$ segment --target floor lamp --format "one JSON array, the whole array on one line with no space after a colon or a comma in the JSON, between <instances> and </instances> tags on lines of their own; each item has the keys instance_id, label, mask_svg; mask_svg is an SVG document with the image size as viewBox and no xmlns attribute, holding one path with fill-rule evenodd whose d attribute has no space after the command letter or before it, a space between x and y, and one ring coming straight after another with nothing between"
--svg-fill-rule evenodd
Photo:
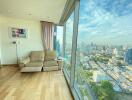
<instances>
[{"instance_id":1,"label":"floor lamp","mask_svg":"<svg viewBox=\"0 0 132 100\"><path fill-rule=\"evenodd\" d=\"M15 44L16 51L17 63L17 67L18 65L18 58L19 60L18 55L18 46L17 41L14 41L11 43Z\"/></svg>"}]
</instances>

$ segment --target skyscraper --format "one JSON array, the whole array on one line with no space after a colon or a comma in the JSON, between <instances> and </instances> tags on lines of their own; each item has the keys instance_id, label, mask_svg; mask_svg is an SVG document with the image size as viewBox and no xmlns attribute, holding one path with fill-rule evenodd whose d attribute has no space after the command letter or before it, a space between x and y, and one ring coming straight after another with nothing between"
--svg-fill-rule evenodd
<instances>
[{"instance_id":1,"label":"skyscraper","mask_svg":"<svg viewBox=\"0 0 132 100\"><path fill-rule=\"evenodd\" d=\"M131 49L127 49L124 56L124 59L127 64L132 65L132 47Z\"/></svg>"}]
</instances>

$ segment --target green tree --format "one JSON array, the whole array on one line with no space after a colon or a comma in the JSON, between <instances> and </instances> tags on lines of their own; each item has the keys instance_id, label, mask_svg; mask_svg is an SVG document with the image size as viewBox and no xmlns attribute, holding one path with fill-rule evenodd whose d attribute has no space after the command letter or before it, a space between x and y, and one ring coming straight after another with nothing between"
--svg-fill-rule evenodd
<instances>
[{"instance_id":1,"label":"green tree","mask_svg":"<svg viewBox=\"0 0 132 100\"><path fill-rule=\"evenodd\" d=\"M117 63L117 67L118 65L119 67L123 65L122 64L119 60Z\"/></svg>"},{"instance_id":2,"label":"green tree","mask_svg":"<svg viewBox=\"0 0 132 100\"><path fill-rule=\"evenodd\" d=\"M101 100L113 100L114 98L115 93L114 93L112 85L109 81L101 81L101 85L97 85L93 86L93 89L97 95L98 99Z\"/></svg>"},{"instance_id":3,"label":"green tree","mask_svg":"<svg viewBox=\"0 0 132 100\"><path fill-rule=\"evenodd\" d=\"M101 87L103 88L107 88L113 90L113 88L112 84L108 81L101 81Z\"/></svg>"}]
</instances>

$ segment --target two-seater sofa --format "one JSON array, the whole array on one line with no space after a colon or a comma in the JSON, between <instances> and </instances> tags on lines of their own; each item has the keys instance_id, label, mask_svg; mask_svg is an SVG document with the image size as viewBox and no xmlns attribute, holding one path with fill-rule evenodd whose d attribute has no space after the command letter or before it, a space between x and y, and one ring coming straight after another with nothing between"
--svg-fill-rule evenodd
<instances>
[{"instance_id":1,"label":"two-seater sofa","mask_svg":"<svg viewBox=\"0 0 132 100\"><path fill-rule=\"evenodd\" d=\"M28 57L27 57L23 59L19 60L19 65L21 73L22 72L31 72L42 71L42 70L44 71L57 70L61 69L62 65L62 61L57 59L56 54L56 52L54 51L31 51L31 52Z\"/></svg>"}]
</instances>

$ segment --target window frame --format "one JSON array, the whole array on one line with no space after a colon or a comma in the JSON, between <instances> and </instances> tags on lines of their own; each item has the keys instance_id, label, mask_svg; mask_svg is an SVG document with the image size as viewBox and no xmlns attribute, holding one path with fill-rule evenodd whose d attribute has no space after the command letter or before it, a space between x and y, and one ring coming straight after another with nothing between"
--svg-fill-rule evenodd
<instances>
[{"instance_id":1,"label":"window frame","mask_svg":"<svg viewBox=\"0 0 132 100\"><path fill-rule=\"evenodd\" d=\"M74 11L73 27L72 44L71 59L71 66L70 77L68 74L66 68L65 63L64 61L63 67L63 71L68 83L70 88L75 100L79 100L81 99L79 95L79 92L76 90L74 85L75 81L75 74L76 60L76 55L77 45L78 31L79 18L80 0L75 0L74 4L74 8L73 8L69 11L72 12ZM66 45L65 47L66 43L66 22L65 20L63 31L63 56L65 59L65 49ZM67 16L71 17L69 16L73 13L70 13L71 14Z\"/></svg>"}]
</instances>

